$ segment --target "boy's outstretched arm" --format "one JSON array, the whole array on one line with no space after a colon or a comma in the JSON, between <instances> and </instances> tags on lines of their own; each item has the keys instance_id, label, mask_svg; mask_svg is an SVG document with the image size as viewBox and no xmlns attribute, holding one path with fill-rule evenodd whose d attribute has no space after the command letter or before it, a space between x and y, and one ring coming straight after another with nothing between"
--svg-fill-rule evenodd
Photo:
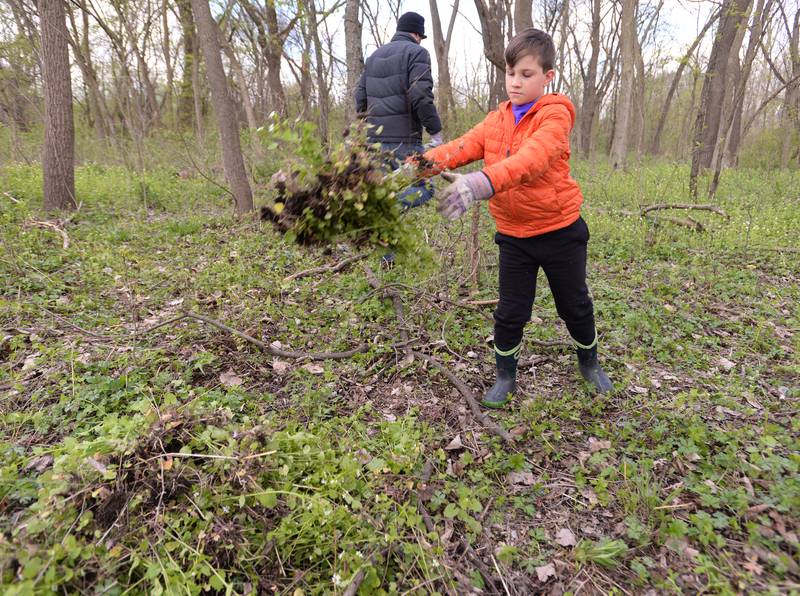
<instances>
[{"instance_id":1,"label":"boy's outstretched arm","mask_svg":"<svg viewBox=\"0 0 800 596\"><path fill-rule=\"evenodd\" d=\"M435 165L431 168L424 171L420 174L429 177L437 174L444 170L453 169L480 159L484 158L485 130L485 122L484 120L463 135L450 142L440 145L425 152L423 157Z\"/></svg>"},{"instance_id":2,"label":"boy's outstretched arm","mask_svg":"<svg viewBox=\"0 0 800 596\"><path fill-rule=\"evenodd\" d=\"M572 120L566 107L559 105L549 105L542 108L544 118L540 127L522 142L517 152L509 157L483 169L493 185L495 192L501 192L531 181L545 173L560 156L569 149L569 136L572 126Z\"/></svg>"}]
</instances>

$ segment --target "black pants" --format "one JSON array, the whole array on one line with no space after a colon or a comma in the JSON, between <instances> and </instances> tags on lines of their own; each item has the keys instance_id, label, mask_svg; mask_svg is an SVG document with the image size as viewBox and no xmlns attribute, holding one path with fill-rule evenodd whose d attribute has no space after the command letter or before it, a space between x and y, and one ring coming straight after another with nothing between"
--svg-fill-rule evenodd
<instances>
[{"instance_id":1,"label":"black pants","mask_svg":"<svg viewBox=\"0 0 800 596\"><path fill-rule=\"evenodd\" d=\"M495 348L500 351L507 351L521 344L524 326L530 319L534 300L539 266L543 269L548 280L559 316L564 321L571 336L579 344L589 346L595 341L595 326L593 305L586 282L587 245L589 238L588 226L581 217L576 222L562 229L529 238L516 238L499 233L494 236L499 248L499 303L494 314L495 324Z\"/></svg>"}]
</instances>

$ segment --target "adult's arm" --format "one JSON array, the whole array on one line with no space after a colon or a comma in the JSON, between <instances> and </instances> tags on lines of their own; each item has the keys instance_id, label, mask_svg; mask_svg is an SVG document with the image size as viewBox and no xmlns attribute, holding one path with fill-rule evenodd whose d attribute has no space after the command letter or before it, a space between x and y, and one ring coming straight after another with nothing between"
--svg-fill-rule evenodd
<instances>
[{"instance_id":1,"label":"adult's arm","mask_svg":"<svg viewBox=\"0 0 800 596\"><path fill-rule=\"evenodd\" d=\"M410 58L409 69L409 88L408 93L411 106L422 124L431 136L442 130L442 124L434 103L430 54L423 48L419 46Z\"/></svg>"}]
</instances>

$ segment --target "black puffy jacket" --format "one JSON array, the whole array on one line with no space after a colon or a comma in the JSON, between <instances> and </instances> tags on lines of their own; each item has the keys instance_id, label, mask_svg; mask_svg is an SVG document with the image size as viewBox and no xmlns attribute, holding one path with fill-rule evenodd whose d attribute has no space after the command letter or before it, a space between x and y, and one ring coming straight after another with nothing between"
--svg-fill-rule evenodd
<instances>
[{"instance_id":1,"label":"black puffy jacket","mask_svg":"<svg viewBox=\"0 0 800 596\"><path fill-rule=\"evenodd\" d=\"M430 135L441 131L442 125L433 100L433 85L430 56L427 50L414 41L410 33L397 32L389 43L377 49L367 60L355 94L357 112L373 125L368 134L371 142L394 143L421 143L423 125Z\"/></svg>"}]
</instances>

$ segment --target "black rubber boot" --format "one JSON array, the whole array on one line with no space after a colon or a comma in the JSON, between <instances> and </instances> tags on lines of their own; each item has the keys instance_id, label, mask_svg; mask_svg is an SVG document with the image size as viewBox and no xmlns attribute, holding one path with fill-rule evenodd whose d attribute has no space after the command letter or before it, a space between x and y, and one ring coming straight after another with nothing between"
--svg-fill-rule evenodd
<instances>
[{"instance_id":1,"label":"black rubber boot","mask_svg":"<svg viewBox=\"0 0 800 596\"><path fill-rule=\"evenodd\" d=\"M496 409L503 408L510 400L516 388L516 379L517 363L519 356L520 346L510 354L501 354L495 351L497 375L496 381L483 398L481 404L486 407Z\"/></svg>"},{"instance_id":2,"label":"black rubber boot","mask_svg":"<svg viewBox=\"0 0 800 596\"><path fill-rule=\"evenodd\" d=\"M595 345L589 349L577 348L577 355L580 371L584 379L589 382L594 386L598 393L605 394L613 391L614 387L610 380L599 364L597 354L597 346Z\"/></svg>"}]
</instances>

